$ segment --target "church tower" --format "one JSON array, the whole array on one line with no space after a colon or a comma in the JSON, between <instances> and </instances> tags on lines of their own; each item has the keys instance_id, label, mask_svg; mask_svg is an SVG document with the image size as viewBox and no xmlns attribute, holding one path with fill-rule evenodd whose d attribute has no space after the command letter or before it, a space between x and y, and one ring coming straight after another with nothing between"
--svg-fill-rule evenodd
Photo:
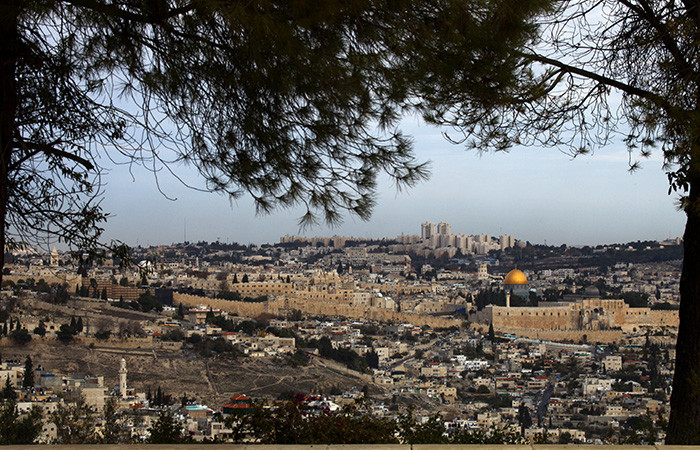
<instances>
[{"instance_id":1,"label":"church tower","mask_svg":"<svg viewBox=\"0 0 700 450\"><path fill-rule=\"evenodd\" d=\"M59 265L59 255L57 250L55 246L54 247L50 255L50 266L53 267L58 267Z\"/></svg>"}]
</instances>

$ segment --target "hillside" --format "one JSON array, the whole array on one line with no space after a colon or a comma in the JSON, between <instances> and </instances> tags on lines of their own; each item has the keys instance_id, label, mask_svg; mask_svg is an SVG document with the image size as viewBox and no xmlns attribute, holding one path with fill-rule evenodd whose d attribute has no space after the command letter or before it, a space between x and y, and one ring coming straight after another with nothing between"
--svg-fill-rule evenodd
<instances>
[{"instance_id":1,"label":"hillside","mask_svg":"<svg viewBox=\"0 0 700 450\"><path fill-rule=\"evenodd\" d=\"M283 360L267 358L203 358L191 352L186 351L91 349L79 344L63 345L49 345L34 340L26 346L2 346L2 359L23 361L29 353L36 368L39 364L47 370L66 375L78 373L105 376L105 386L110 387L116 385L119 362L123 356L127 361L129 385L135 387L138 392L145 392L150 386L153 391L159 386L167 393L178 399L185 393L191 397L195 393L202 402L215 409L228 400L234 394L243 393L256 397L277 397L283 392L326 393L334 386L344 389L354 386L360 389L366 384L371 385L368 376L349 371L333 362L314 358L308 366L295 368L285 364ZM371 391L379 393L381 389L372 385Z\"/></svg>"}]
</instances>

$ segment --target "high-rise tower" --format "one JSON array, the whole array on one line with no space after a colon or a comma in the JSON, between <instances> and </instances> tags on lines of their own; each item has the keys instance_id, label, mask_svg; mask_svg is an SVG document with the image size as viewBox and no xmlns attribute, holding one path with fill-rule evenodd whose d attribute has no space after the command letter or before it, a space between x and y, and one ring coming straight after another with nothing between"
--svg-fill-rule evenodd
<instances>
[{"instance_id":1,"label":"high-rise tower","mask_svg":"<svg viewBox=\"0 0 700 450\"><path fill-rule=\"evenodd\" d=\"M430 239L435 233L435 225L430 222L426 222L421 224L421 238L424 239Z\"/></svg>"},{"instance_id":2,"label":"high-rise tower","mask_svg":"<svg viewBox=\"0 0 700 450\"><path fill-rule=\"evenodd\" d=\"M442 221L444 222L440 222L437 226L437 233L443 235L450 235L451 233L451 225L447 222Z\"/></svg>"}]
</instances>

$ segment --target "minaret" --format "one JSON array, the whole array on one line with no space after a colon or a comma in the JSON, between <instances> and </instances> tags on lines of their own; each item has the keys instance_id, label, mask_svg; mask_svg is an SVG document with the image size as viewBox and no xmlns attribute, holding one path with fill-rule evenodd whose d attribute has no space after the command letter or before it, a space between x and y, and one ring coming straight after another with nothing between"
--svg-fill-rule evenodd
<instances>
[{"instance_id":1,"label":"minaret","mask_svg":"<svg viewBox=\"0 0 700 450\"><path fill-rule=\"evenodd\" d=\"M510 301L511 295L510 291L507 291L506 294L506 307L509 308L510 308Z\"/></svg>"},{"instance_id":2,"label":"minaret","mask_svg":"<svg viewBox=\"0 0 700 450\"><path fill-rule=\"evenodd\" d=\"M119 373L119 390L121 399L127 397L127 371L126 362L124 358L122 358Z\"/></svg>"}]
</instances>

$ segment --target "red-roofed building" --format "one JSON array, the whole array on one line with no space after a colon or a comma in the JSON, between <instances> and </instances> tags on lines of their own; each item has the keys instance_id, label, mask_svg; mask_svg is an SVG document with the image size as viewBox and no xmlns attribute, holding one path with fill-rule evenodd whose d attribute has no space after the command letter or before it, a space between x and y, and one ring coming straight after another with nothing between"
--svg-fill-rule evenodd
<instances>
[{"instance_id":1,"label":"red-roofed building","mask_svg":"<svg viewBox=\"0 0 700 450\"><path fill-rule=\"evenodd\" d=\"M238 394L230 397L230 402L222 406L221 410L223 414L231 414L245 412L252 410L252 402L250 398L243 394Z\"/></svg>"}]
</instances>

